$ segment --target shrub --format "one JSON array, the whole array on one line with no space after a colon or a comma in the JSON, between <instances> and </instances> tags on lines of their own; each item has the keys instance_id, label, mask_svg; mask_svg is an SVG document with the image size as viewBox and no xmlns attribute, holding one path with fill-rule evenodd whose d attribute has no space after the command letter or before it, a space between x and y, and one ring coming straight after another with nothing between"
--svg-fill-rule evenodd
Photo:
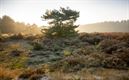
<instances>
[{"instance_id":1,"label":"shrub","mask_svg":"<svg viewBox=\"0 0 129 80\"><path fill-rule=\"evenodd\" d=\"M28 71L29 72L25 71L17 77L20 79L28 79L32 74L32 73Z\"/></svg>"},{"instance_id":2,"label":"shrub","mask_svg":"<svg viewBox=\"0 0 129 80\"><path fill-rule=\"evenodd\" d=\"M12 78L8 76L0 76L0 80L12 80Z\"/></svg>"},{"instance_id":3,"label":"shrub","mask_svg":"<svg viewBox=\"0 0 129 80\"><path fill-rule=\"evenodd\" d=\"M39 50L43 49L43 48L41 44L38 40L34 41L29 43L33 46L33 50Z\"/></svg>"},{"instance_id":4,"label":"shrub","mask_svg":"<svg viewBox=\"0 0 129 80\"><path fill-rule=\"evenodd\" d=\"M4 42L7 41L9 36L6 36L0 35L0 42Z\"/></svg>"},{"instance_id":5,"label":"shrub","mask_svg":"<svg viewBox=\"0 0 129 80\"><path fill-rule=\"evenodd\" d=\"M26 41L27 40L30 40L41 39L42 35L40 34L33 34L29 35L29 34L25 36Z\"/></svg>"},{"instance_id":6,"label":"shrub","mask_svg":"<svg viewBox=\"0 0 129 80\"><path fill-rule=\"evenodd\" d=\"M121 59L116 56L112 56L114 57L107 57L104 61L103 59L102 65L103 63L103 67L110 68L121 69L125 69L127 66L125 62Z\"/></svg>"},{"instance_id":7,"label":"shrub","mask_svg":"<svg viewBox=\"0 0 129 80\"><path fill-rule=\"evenodd\" d=\"M103 51L107 53L112 53L112 51L116 50L116 49L115 45L113 48L113 44L114 45L120 42L120 41L113 39L115 40L111 39L112 40L108 39L104 39L106 40L101 41L98 45L102 50Z\"/></svg>"},{"instance_id":8,"label":"shrub","mask_svg":"<svg viewBox=\"0 0 129 80\"><path fill-rule=\"evenodd\" d=\"M31 75L29 79L30 80L42 80L40 79L44 76L37 74L33 74L35 75Z\"/></svg>"},{"instance_id":9,"label":"shrub","mask_svg":"<svg viewBox=\"0 0 129 80\"><path fill-rule=\"evenodd\" d=\"M12 50L10 54L9 55L13 57L17 57L21 55L24 51L19 50L15 49L17 50Z\"/></svg>"},{"instance_id":10,"label":"shrub","mask_svg":"<svg viewBox=\"0 0 129 80\"><path fill-rule=\"evenodd\" d=\"M80 40L84 42L87 42L94 45L98 44L99 42L103 40L103 38L100 34L92 33L94 34L82 33L79 35Z\"/></svg>"},{"instance_id":11,"label":"shrub","mask_svg":"<svg viewBox=\"0 0 129 80\"><path fill-rule=\"evenodd\" d=\"M35 69L29 68L31 69L27 69L22 72L18 77L18 79L22 79L33 80L39 80L40 77L41 79L41 75L45 74L44 73L44 70L40 68L39 69Z\"/></svg>"},{"instance_id":12,"label":"shrub","mask_svg":"<svg viewBox=\"0 0 129 80\"><path fill-rule=\"evenodd\" d=\"M17 39L15 40L20 39L24 39L24 34L22 33L18 33L20 34L15 34L9 37L12 39Z\"/></svg>"},{"instance_id":13,"label":"shrub","mask_svg":"<svg viewBox=\"0 0 129 80\"><path fill-rule=\"evenodd\" d=\"M37 43L35 43L33 47L34 50L41 50L42 48L41 44Z\"/></svg>"}]
</instances>

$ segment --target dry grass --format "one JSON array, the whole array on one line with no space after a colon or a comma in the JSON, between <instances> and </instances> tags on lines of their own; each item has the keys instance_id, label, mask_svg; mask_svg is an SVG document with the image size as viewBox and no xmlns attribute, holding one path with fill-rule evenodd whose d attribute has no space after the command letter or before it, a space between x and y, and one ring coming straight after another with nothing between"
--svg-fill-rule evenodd
<instances>
[{"instance_id":1,"label":"dry grass","mask_svg":"<svg viewBox=\"0 0 129 80\"><path fill-rule=\"evenodd\" d=\"M12 78L13 79L17 77L17 76L21 74L22 70L20 69L11 70L11 69L0 67L0 80L5 80L2 78L7 78L5 77L10 78Z\"/></svg>"},{"instance_id":2,"label":"dry grass","mask_svg":"<svg viewBox=\"0 0 129 80\"><path fill-rule=\"evenodd\" d=\"M97 68L90 68L88 69L84 69L78 72L70 73L65 73L60 71L52 72L54 73L49 73L49 74L53 80L129 80L129 69L128 71L122 70L111 69Z\"/></svg>"}]
</instances>

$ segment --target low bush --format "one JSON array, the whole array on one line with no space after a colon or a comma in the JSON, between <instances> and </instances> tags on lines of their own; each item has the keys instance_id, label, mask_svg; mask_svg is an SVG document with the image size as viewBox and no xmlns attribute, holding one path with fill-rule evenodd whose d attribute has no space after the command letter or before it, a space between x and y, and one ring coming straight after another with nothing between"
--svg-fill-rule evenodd
<instances>
[{"instance_id":1,"label":"low bush","mask_svg":"<svg viewBox=\"0 0 129 80\"><path fill-rule=\"evenodd\" d=\"M20 34L15 34L9 37L12 39L17 39L15 40L20 39L24 39L25 38L23 33L18 33Z\"/></svg>"},{"instance_id":2,"label":"low bush","mask_svg":"<svg viewBox=\"0 0 129 80\"><path fill-rule=\"evenodd\" d=\"M0 80L12 80L12 78L8 76L0 76Z\"/></svg>"},{"instance_id":3,"label":"low bush","mask_svg":"<svg viewBox=\"0 0 129 80\"><path fill-rule=\"evenodd\" d=\"M87 42L94 45L98 44L99 42L103 40L103 37L99 34L94 34L96 33L92 34L94 33L90 34L86 33L81 33L79 36L80 40L84 42Z\"/></svg>"},{"instance_id":4,"label":"low bush","mask_svg":"<svg viewBox=\"0 0 129 80\"><path fill-rule=\"evenodd\" d=\"M33 46L33 50L40 50L44 48L42 47L41 43L36 40L36 41L31 42L29 43Z\"/></svg>"},{"instance_id":5,"label":"low bush","mask_svg":"<svg viewBox=\"0 0 129 80\"><path fill-rule=\"evenodd\" d=\"M112 46L114 45L120 42L120 41L114 39L114 40L107 39L102 41L98 44L99 46L102 50L103 51L107 53L112 53L112 51L117 50L115 49L117 48Z\"/></svg>"}]
</instances>

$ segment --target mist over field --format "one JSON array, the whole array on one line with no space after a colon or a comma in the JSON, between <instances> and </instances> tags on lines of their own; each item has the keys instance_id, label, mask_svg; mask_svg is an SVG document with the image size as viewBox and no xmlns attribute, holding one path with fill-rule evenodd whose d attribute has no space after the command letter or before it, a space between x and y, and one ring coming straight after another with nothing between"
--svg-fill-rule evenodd
<instances>
[{"instance_id":1,"label":"mist over field","mask_svg":"<svg viewBox=\"0 0 129 80\"><path fill-rule=\"evenodd\" d=\"M5 34L16 34L20 33L25 34L41 34L41 29L42 28L38 27L38 25L34 24L28 24L30 23L26 24L23 22L17 22L13 20L10 16L5 15L1 18L0 19L0 33Z\"/></svg>"},{"instance_id":2,"label":"mist over field","mask_svg":"<svg viewBox=\"0 0 129 80\"><path fill-rule=\"evenodd\" d=\"M124 20L122 21L115 21L117 22L111 21L97 23L93 23L84 25L81 25L76 29L80 31L78 32L129 32L129 20Z\"/></svg>"}]
</instances>

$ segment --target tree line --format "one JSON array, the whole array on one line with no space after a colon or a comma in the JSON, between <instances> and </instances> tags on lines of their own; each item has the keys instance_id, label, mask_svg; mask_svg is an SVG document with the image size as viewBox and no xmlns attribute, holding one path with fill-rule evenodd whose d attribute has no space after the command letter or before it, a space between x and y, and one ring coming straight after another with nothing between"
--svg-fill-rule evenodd
<instances>
[{"instance_id":1,"label":"tree line","mask_svg":"<svg viewBox=\"0 0 129 80\"><path fill-rule=\"evenodd\" d=\"M40 30L40 28L35 24L29 25L31 24L26 24L22 22L16 22L10 17L6 15L5 15L1 18L0 19L0 33L5 34L18 34L19 33L30 34L34 33L37 34L41 33Z\"/></svg>"}]
</instances>

